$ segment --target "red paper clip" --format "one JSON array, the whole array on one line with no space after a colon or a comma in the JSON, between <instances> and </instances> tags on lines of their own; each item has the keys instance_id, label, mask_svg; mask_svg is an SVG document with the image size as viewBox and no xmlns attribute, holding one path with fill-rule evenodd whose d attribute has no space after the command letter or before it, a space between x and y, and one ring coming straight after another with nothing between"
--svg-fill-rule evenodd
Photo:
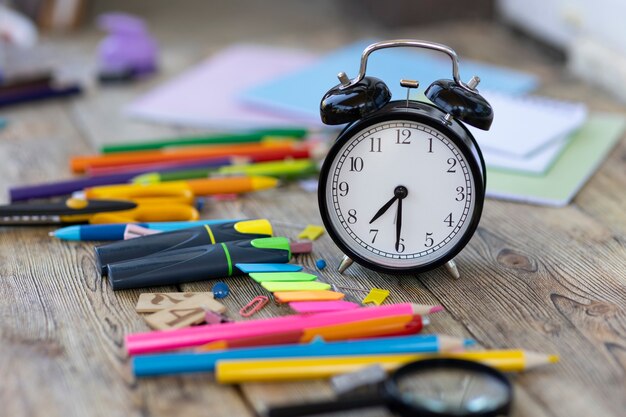
<instances>
[{"instance_id":1,"label":"red paper clip","mask_svg":"<svg viewBox=\"0 0 626 417\"><path fill-rule=\"evenodd\" d=\"M265 296L257 296L239 311L239 314L243 317L249 317L253 315L260 310L269 302L269 298Z\"/></svg>"}]
</instances>

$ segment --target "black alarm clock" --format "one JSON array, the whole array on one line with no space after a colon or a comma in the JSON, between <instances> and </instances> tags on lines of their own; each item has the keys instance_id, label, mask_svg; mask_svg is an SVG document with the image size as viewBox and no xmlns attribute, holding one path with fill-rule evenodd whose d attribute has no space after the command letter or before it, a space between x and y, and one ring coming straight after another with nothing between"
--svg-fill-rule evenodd
<instances>
[{"instance_id":1,"label":"black alarm clock","mask_svg":"<svg viewBox=\"0 0 626 417\"><path fill-rule=\"evenodd\" d=\"M464 124L488 131L494 118L490 104L477 92L479 77L474 77L467 83L460 81L457 53L445 45L420 40L394 40L371 44L362 53L359 75L352 80L343 72L338 75L340 83L324 95L320 107L322 121L329 125L348 124L339 135L326 157L321 170L318 191L319 206L324 224L331 238L345 255L339 267L341 273L354 261L370 269L387 273L419 273L445 264L454 277L459 278L459 274L453 259L466 245L477 228L481 215L485 196L486 172L482 154L474 138ZM418 47L442 52L452 59L452 78L434 81L424 92L432 104L410 100L408 91L419 86L418 81L400 80L401 85L408 88L406 99L391 101L391 92L382 80L365 75L369 55L376 50L393 47Z\"/></svg>"}]
</instances>

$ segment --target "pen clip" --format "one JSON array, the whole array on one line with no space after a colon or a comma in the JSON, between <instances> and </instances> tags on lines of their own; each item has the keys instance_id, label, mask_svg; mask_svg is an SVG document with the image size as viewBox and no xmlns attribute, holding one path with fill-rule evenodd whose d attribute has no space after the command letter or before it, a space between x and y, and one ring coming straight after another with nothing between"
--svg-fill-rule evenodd
<instances>
[{"instance_id":1,"label":"pen clip","mask_svg":"<svg viewBox=\"0 0 626 417\"><path fill-rule=\"evenodd\" d=\"M269 302L269 298L266 296L258 296L253 299L246 305L240 309L239 314L243 317L249 317L253 315L260 310Z\"/></svg>"}]
</instances>

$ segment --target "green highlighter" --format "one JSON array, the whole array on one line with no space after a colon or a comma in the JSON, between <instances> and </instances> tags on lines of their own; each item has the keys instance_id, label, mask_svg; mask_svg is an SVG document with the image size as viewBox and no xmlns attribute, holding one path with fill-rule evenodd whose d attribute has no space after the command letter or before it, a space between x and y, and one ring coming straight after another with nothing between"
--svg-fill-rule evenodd
<instances>
[{"instance_id":1,"label":"green highlighter","mask_svg":"<svg viewBox=\"0 0 626 417\"><path fill-rule=\"evenodd\" d=\"M171 250L137 259L107 265L109 280L113 290L169 285L177 285L183 283L228 277L242 272L233 265L237 263L288 263L291 257L291 253L288 239L284 237L270 237L206 245L181 249Z\"/></svg>"}]
</instances>

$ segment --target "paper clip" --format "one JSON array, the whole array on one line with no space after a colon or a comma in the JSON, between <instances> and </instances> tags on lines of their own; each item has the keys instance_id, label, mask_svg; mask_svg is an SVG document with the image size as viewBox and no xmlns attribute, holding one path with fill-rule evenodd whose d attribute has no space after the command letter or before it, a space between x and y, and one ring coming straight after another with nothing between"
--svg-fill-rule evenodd
<instances>
[{"instance_id":1,"label":"paper clip","mask_svg":"<svg viewBox=\"0 0 626 417\"><path fill-rule=\"evenodd\" d=\"M269 298L266 296L257 296L239 311L239 314L243 317L249 317L253 315L260 310L269 302Z\"/></svg>"}]
</instances>

